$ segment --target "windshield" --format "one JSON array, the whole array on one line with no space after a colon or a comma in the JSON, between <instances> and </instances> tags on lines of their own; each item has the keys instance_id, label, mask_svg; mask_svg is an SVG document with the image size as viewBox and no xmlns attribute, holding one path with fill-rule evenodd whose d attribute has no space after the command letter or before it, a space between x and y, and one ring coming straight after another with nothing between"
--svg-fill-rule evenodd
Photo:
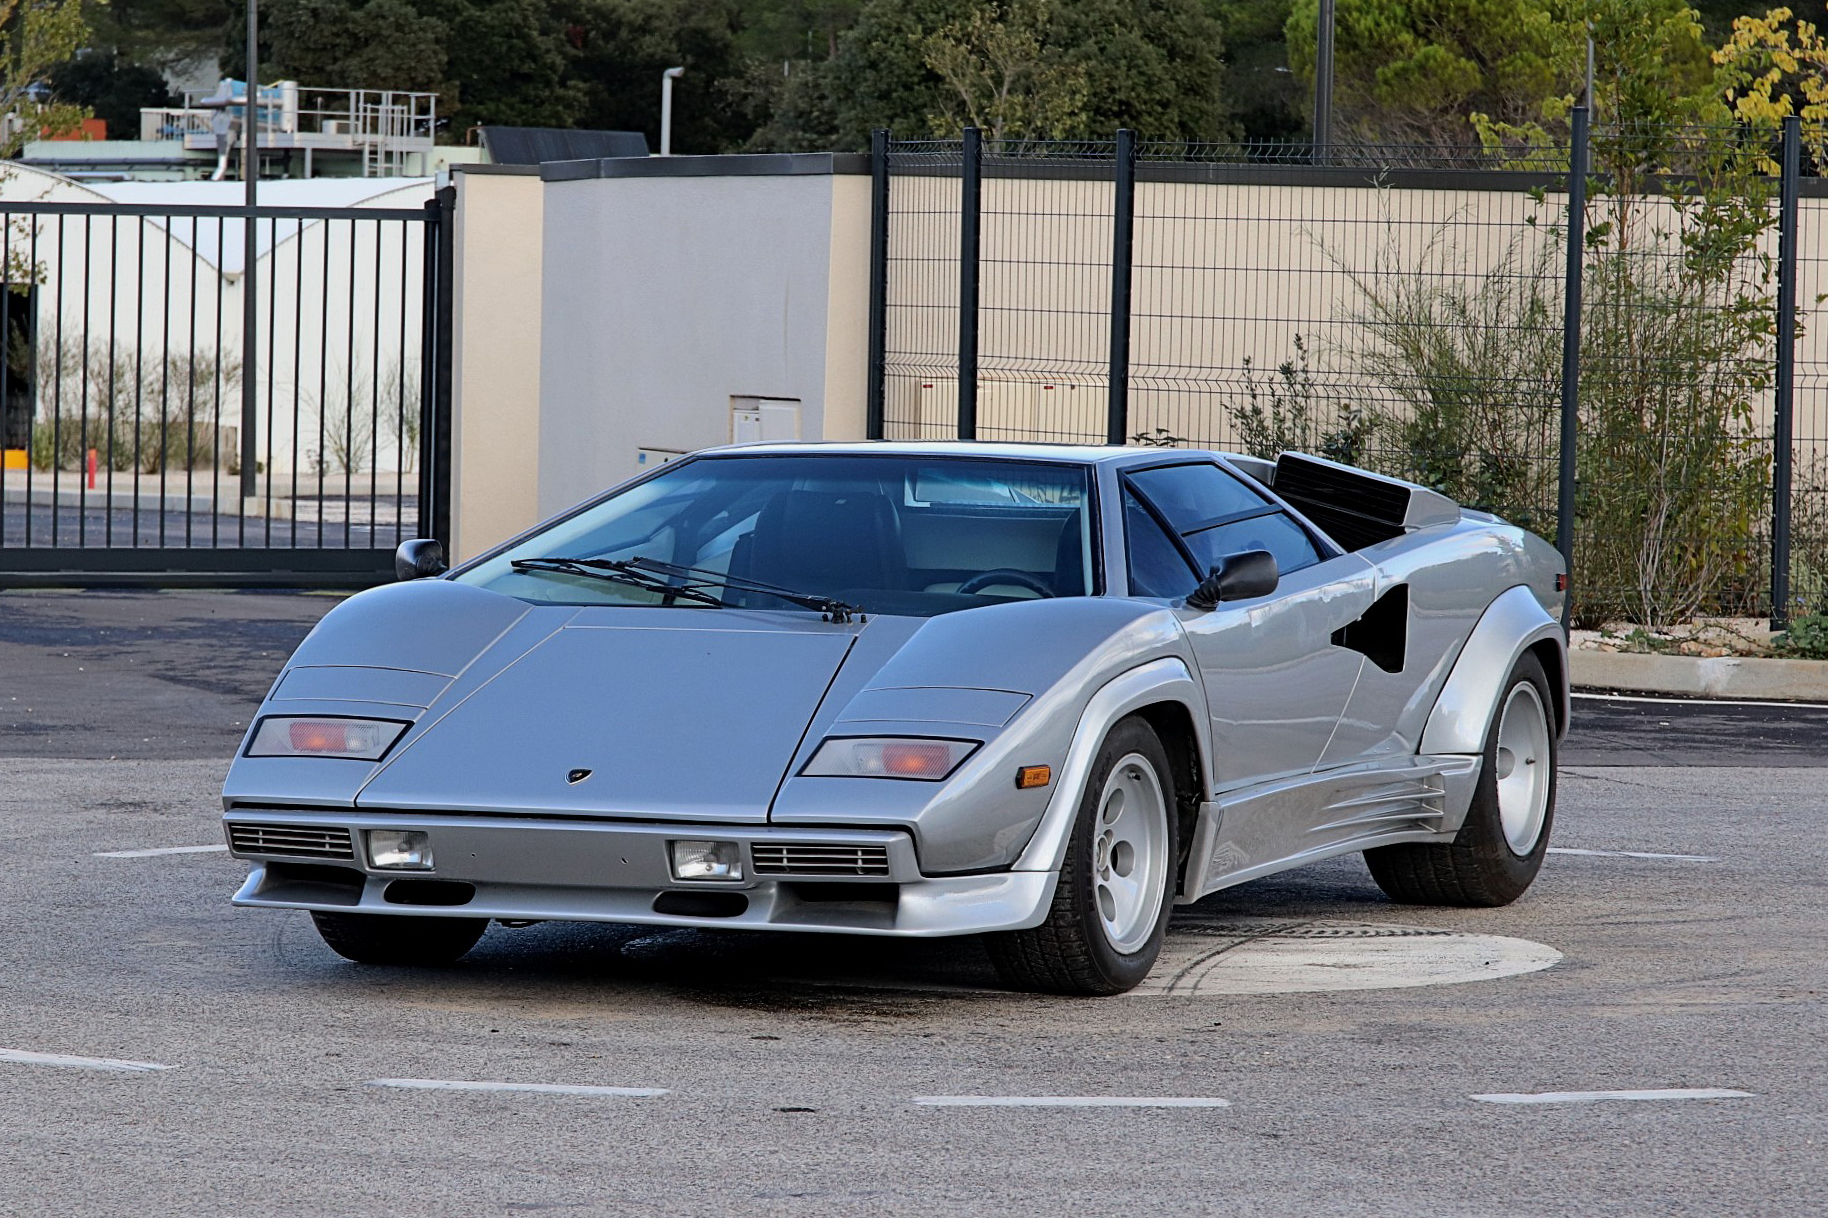
<instances>
[{"instance_id":1,"label":"windshield","mask_svg":"<svg viewBox=\"0 0 1828 1218\"><path fill-rule=\"evenodd\" d=\"M663 582L689 583L728 607L795 609L796 605L757 586L846 602L866 612L923 616L1002 601L1092 593L1089 467L1016 461L937 457L758 455L709 456L681 463L567 519L457 576L458 580L532 601L574 604L693 605L703 600L668 596ZM654 578L606 579L538 560L645 561Z\"/></svg>"}]
</instances>

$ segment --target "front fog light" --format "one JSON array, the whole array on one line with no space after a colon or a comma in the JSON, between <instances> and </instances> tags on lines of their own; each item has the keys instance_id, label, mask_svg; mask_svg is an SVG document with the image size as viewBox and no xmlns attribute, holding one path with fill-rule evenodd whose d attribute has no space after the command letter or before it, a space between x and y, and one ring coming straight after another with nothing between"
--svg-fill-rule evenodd
<instances>
[{"instance_id":1,"label":"front fog light","mask_svg":"<svg viewBox=\"0 0 1828 1218\"><path fill-rule=\"evenodd\" d=\"M740 849L737 843L695 840L682 840L671 842L672 870L675 879L682 881L739 880L743 878Z\"/></svg>"},{"instance_id":2,"label":"front fog light","mask_svg":"<svg viewBox=\"0 0 1828 1218\"><path fill-rule=\"evenodd\" d=\"M369 853L372 866L377 869L428 870L433 868L433 855L428 833L420 831L377 830L369 830L368 837Z\"/></svg>"}]
</instances>

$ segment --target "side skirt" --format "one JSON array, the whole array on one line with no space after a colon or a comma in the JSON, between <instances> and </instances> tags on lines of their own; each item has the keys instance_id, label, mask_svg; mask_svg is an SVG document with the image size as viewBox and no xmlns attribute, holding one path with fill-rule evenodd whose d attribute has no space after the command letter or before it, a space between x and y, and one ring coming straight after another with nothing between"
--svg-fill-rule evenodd
<instances>
[{"instance_id":1,"label":"side skirt","mask_svg":"<svg viewBox=\"0 0 1828 1218\"><path fill-rule=\"evenodd\" d=\"M1389 844L1451 840L1463 822L1476 782L1480 760L1477 756L1440 755L1345 767L1230 791L1201 807L1177 903L1190 903L1215 890L1338 855Z\"/></svg>"}]
</instances>

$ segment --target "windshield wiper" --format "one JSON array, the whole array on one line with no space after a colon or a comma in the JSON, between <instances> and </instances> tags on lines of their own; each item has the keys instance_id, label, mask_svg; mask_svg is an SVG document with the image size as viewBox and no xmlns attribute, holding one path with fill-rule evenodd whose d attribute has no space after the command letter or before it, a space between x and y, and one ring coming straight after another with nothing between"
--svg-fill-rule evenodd
<instances>
[{"instance_id":1,"label":"windshield wiper","mask_svg":"<svg viewBox=\"0 0 1828 1218\"><path fill-rule=\"evenodd\" d=\"M669 599L683 599L711 607L728 608L727 602L695 585L674 583L621 561L559 557L539 557L512 560L510 566L517 571L567 574L604 580L659 593Z\"/></svg>"},{"instance_id":2,"label":"windshield wiper","mask_svg":"<svg viewBox=\"0 0 1828 1218\"><path fill-rule=\"evenodd\" d=\"M617 568L652 572L677 577L693 577L668 586L700 590L710 587L722 587L729 590L748 591L771 596L821 613L829 621L841 624L848 623L863 612L861 607L832 597L802 592L755 579L670 563L641 556L637 556L617 564Z\"/></svg>"}]
</instances>

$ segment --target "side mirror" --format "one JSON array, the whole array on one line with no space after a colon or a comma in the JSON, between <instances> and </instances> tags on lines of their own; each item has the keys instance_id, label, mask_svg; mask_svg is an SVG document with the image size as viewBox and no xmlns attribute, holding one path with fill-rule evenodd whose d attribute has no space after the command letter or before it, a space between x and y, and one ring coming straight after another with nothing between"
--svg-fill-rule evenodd
<instances>
[{"instance_id":1,"label":"side mirror","mask_svg":"<svg viewBox=\"0 0 1828 1218\"><path fill-rule=\"evenodd\" d=\"M1222 602L1259 597L1272 593L1278 585L1279 577L1276 561L1270 551L1252 550L1225 556L1206 578L1187 598L1188 607L1208 611Z\"/></svg>"},{"instance_id":2,"label":"side mirror","mask_svg":"<svg viewBox=\"0 0 1828 1218\"><path fill-rule=\"evenodd\" d=\"M413 539L402 543L396 551L394 568L397 581L406 581L438 575L448 570L442 543L434 539Z\"/></svg>"}]
</instances>

